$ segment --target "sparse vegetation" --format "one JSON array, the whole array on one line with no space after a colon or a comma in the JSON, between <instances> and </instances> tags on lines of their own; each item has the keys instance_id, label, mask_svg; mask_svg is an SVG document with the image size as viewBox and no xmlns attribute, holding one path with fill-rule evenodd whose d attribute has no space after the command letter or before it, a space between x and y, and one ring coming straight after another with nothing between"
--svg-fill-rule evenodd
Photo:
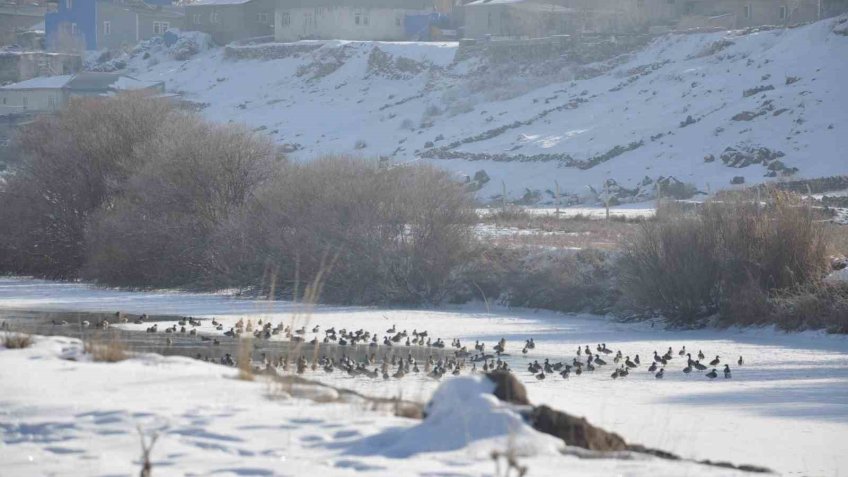
<instances>
[{"instance_id":1,"label":"sparse vegetation","mask_svg":"<svg viewBox=\"0 0 848 477\"><path fill-rule=\"evenodd\" d=\"M794 195L772 190L765 205L743 199L707 202L695 212L677 212L669 208L656 221L644 223L642 231L626 248L620 263L622 288L627 299L636 306L658 311L677 324L698 325L706 318L717 314L725 322L740 323L765 322L773 319L768 312L770 299L795 288L817 286L828 270L826 235L813 210Z\"/></svg>"},{"instance_id":2,"label":"sparse vegetation","mask_svg":"<svg viewBox=\"0 0 848 477\"><path fill-rule=\"evenodd\" d=\"M21 349L30 347L33 343L32 337L28 334L13 332L4 332L0 338L0 344L7 349Z\"/></svg>"},{"instance_id":3,"label":"sparse vegetation","mask_svg":"<svg viewBox=\"0 0 848 477\"><path fill-rule=\"evenodd\" d=\"M125 360L129 357L126 345L117 332L113 332L106 337L102 336L98 336L85 340L84 345L84 352L91 356L92 360L96 362L102 362L113 363Z\"/></svg>"}]
</instances>

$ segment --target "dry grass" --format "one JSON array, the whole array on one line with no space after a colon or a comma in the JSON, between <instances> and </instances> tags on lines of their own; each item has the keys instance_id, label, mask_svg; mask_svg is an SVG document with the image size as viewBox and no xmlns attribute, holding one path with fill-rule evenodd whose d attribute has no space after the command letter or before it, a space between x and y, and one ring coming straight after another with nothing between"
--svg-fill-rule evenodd
<instances>
[{"instance_id":1,"label":"dry grass","mask_svg":"<svg viewBox=\"0 0 848 477\"><path fill-rule=\"evenodd\" d=\"M540 248L570 248L612 250L619 250L622 244L639 233L640 224L647 219L634 219L614 218L606 220L582 216L564 217L558 218L552 215L515 214L499 214L483 217L480 222L486 228L478 227L478 235L491 245L517 248L521 247Z\"/></svg>"},{"instance_id":2,"label":"dry grass","mask_svg":"<svg viewBox=\"0 0 848 477\"><path fill-rule=\"evenodd\" d=\"M830 223L825 225L825 234L826 234L829 247L829 254L836 256L848 256L848 225L842 225Z\"/></svg>"},{"instance_id":3,"label":"dry grass","mask_svg":"<svg viewBox=\"0 0 848 477\"><path fill-rule=\"evenodd\" d=\"M86 340L84 344L84 351L92 357L93 361L98 362L106 362L111 363L123 361L129 357L126 346L118 333L112 332L106 337L100 336Z\"/></svg>"},{"instance_id":4,"label":"dry grass","mask_svg":"<svg viewBox=\"0 0 848 477\"><path fill-rule=\"evenodd\" d=\"M238 379L248 381L253 381L255 378L252 370L251 359L252 361L253 343L252 338L241 338L238 343L237 356L237 364L239 372Z\"/></svg>"},{"instance_id":5,"label":"dry grass","mask_svg":"<svg viewBox=\"0 0 848 477\"><path fill-rule=\"evenodd\" d=\"M27 334L12 332L5 332L0 339L0 343L7 349L22 349L27 348L33 344L33 340L31 336Z\"/></svg>"}]
</instances>

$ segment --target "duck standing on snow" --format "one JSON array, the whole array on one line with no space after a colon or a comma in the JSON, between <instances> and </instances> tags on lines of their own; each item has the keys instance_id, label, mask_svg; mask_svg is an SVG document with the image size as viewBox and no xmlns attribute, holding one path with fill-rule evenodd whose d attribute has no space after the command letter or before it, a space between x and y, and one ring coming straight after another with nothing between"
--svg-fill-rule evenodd
<instances>
[{"instance_id":1,"label":"duck standing on snow","mask_svg":"<svg viewBox=\"0 0 848 477\"><path fill-rule=\"evenodd\" d=\"M720 362L720 357L717 355L715 359L710 362L710 365L713 366L717 366Z\"/></svg>"},{"instance_id":2,"label":"duck standing on snow","mask_svg":"<svg viewBox=\"0 0 848 477\"><path fill-rule=\"evenodd\" d=\"M740 354L738 361L737 362L739 366L742 366L743 364L743 358Z\"/></svg>"},{"instance_id":3,"label":"duck standing on snow","mask_svg":"<svg viewBox=\"0 0 848 477\"><path fill-rule=\"evenodd\" d=\"M715 368L713 368L710 372L706 374L707 377L711 379L715 379L717 376L717 372Z\"/></svg>"},{"instance_id":4,"label":"duck standing on snow","mask_svg":"<svg viewBox=\"0 0 848 477\"><path fill-rule=\"evenodd\" d=\"M662 379L664 375L664 368L662 368L655 374L655 378L658 379Z\"/></svg>"},{"instance_id":5,"label":"duck standing on snow","mask_svg":"<svg viewBox=\"0 0 848 477\"><path fill-rule=\"evenodd\" d=\"M726 379L730 379L731 377L731 371L728 364L725 364L724 371L724 378Z\"/></svg>"}]
</instances>

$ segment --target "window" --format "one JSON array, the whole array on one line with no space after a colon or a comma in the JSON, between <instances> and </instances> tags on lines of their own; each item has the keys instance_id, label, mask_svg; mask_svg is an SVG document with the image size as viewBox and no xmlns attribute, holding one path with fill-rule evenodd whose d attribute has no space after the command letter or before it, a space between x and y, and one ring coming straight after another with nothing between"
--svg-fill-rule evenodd
<instances>
[{"instance_id":1,"label":"window","mask_svg":"<svg viewBox=\"0 0 848 477\"><path fill-rule=\"evenodd\" d=\"M779 18L783 20L785 20L787 17L787 7L785 6L781 6L779 12Z\"/></svg>"},{"instance_id":2,"label":"window","mask_svg":"<svg viewBox=\"0 0 848 477\"><path fill-rule=\"evenodd\" d=\"M103 24L103 36L107 36L111 35L111 22L109 21L104 21Z\"/></svg>"},{"instance_id":3,"label":"window","mask_svg":"<svg viewBox=\"0 0 848 477\"><path fill-rule=\"evenodd\" d=\"M200 14L193 14L192 19L193 24L201 24L202 22L202 15Z\"/></svg>"},{"instance_id":4,"label":"window","mask_svg":"<svg viewBox=\"0 0 848 477\"><path fill-rule=\"evenodd\" d=\"M752 8L750 4L744 6L744 18L749 19L752 17Z\"/></svg>"},{"instance_id":5,"label":"window","mask_svg":"<svg viewBox=\"0 0 848 477\"><path fill-rule=\"evenodd\" d=\"M288 11L281 13L281 26L288 27L291 23L291 18L290 13Z\"/></svg>"},{"instance_id":6,"label":"window","mask_svg":"<svg viewBox=\"0 0 848 477\"><path fill-rule=\"evenodd\" d=\"M257 22L262 24L266 24L266 25L271 23L270 18L270 14L267 12L259 12L261 13L257 13Z\"/></svg>"},{"instance_id":7,"label":"window","mask_svg":"<svg viewBox=\"0 0 848 477\"><path fill-rule=\"evenodd\" d=\"M219 24L220 22L220 16L218 12L214 11L210 13L210 23L215 24Z\"/></svg>"},{"instance_id":8,"label":"window","mask_svg":"<svg viewBox=\"0 0 848 477\"><path fill-rule=\"evenodd\" d=\"M155 22L154 20L153 25L153 33L156 35L161 35L165 33L170 27L170 26L169 22Z\"/></svg>"},{"instance_id":9,"label":"window","mask_svg":"<svg viewBox=\"0 0 848 477\"><path fill-rule=\"evenodd\" d=\"M56 106L55 97L51 95L49 96L48 97L48 107L51 109L55 109Z\"/></svg>"},{"instance_id":10,"label":"window","mask_svg":"<svg viewBox=\"0 0 848 477\"><path fill-rule=\"evenodd\" d=\"M73 9L73 0L66 0L65 2L65 6L67 10L69 10Z\"/></svg>"},{"instance_id":11,"label":"window","mask_svg":"<svg viewBox=\"0 0 848 477\"><path fill-rule=\"evenodd\" d=\"M355 13L354 21L356 25L360 25L361 21L361 16L359 12Z\"/></svg>"},{"instance_id":12,"label":"window","mask_svg":"<svg viewBox=\"0 0 848 477\"><path fill-rule=\"evenodd\" d=\"M363 14L363 25L369 25L369 17L367 14Z\"/></svg>"},{"instance_id":13,"label":"window","mask_svg":"<svg viewBox=\"0 0 848 477\"><path fill-rule=\"evenodd\" d=\"M77 24L75 23L71 23L70 28L71 35L76 35L79 33Z\"/></svg>"}]
</instances>

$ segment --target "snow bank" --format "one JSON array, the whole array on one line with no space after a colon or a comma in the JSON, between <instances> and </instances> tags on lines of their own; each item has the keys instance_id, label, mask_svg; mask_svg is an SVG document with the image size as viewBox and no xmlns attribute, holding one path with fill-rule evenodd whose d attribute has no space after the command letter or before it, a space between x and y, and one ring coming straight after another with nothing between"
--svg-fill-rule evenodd
<instances>
[{"instance_id":1,"label":"snow bank","mask_svg":"<svg viewBox=\"0 0 848 477\"><path fill-rule=\"evenodd\" d=\"M446 381L437 388L425 410L426 418L420 423L405 429L393 429L365 439L350 448L349 453L359 455L379 454L390 458L405 458L419 453L451 451L466 448L468 452L484 457L494 448L504 450L510 449L522 456L557 454L564 445L559 439L537 432L524 422L514 406L499 401L492 393L495 386L493 382L483 376L463 376Z\"/></svg>"}]
</instances>

